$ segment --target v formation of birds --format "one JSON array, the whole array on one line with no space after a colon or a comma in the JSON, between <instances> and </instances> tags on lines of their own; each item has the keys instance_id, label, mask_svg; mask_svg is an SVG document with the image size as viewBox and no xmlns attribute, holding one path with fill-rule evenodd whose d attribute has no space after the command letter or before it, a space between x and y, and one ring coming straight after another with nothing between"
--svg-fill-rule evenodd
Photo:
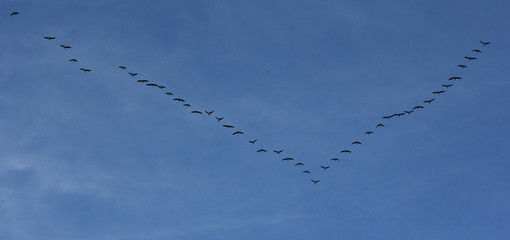
<instances>
[{"instance_id":1,"label":"v formation of birds","mask_svg":"<svg viewBox=\"0 0 510 240\"><path fill-rule=\"evenodd\" d=\"M203 112L198 110L191 110L190 113L198 115L203 115L204 111L207 116L214 115L216 121L220 123L221 126L227 129L236 129L231 135L241 135L246 134L242 131L238 130L235 126L227 124L223 124L224 117L216 114L214 110L204 110ZM397 113L394 113L381 117L387 120L396 117L406 116L425 107L421 105L417 105L411 109L407 109ZM442 86L441 90L430 92L433 94L438 96L454 85L451 81L461 80L462 76L452 76L445 81L448 81L440 86ZM136 79L137 82L148 87L155 87L162 90L167 87L145 79ZM295 161L294 157L290 157L281 155L284 151L283 149L271 149L270 151L272 152L283 161ZM298 168L304 175L312 173L303 162L297 160L294 166ZM191 108L192 106L185 99L178 97L172 97L172 100L178 103L182 103L183 107ZM477 55L483 52L479 49L473 49L472 52L474 56L464 56L468 61L477 60ZM122 71L126 71L132 78L139 75L139 73L129 71L127 67L121 65L117 68ZM386 126L380 122L372 129L367 131L363 134L369 135L374 134L375 129ZM349 149L344 149L337 152L340 154L349 154L353 152ZM258 147L257 153L266 153L269 151L265 148ZM331 167L328 163L319 166L325 171ZM431 104L437 98L429 98L431 99L424 100L423 103ZM42 38L51 41L57 38L54 36L43 36ZM355 140L351 143L351 146L362 145L362 142ZM333 157L327 162L335 162L340 161L339 157ZM63 44L59 45L65 50L72 48L71 46ZM92 69L81 67L79 69L84 72L91 72ZM481 46L484 47L491 43L479 40ZM248 140L249 143L254 145L258 143L258 139ZM319 183L320 179L311 178L310 181L315 184ZM468 67L466 64L458 64L457 67L463 69ZM74 58L67 60L73 63L79 63L78 59ZM174 96L174 93L167 91L163 93L169 96ZM16 16L21 14L15 11L10 14L10 16Z\"/></svg>"}]
</instances>

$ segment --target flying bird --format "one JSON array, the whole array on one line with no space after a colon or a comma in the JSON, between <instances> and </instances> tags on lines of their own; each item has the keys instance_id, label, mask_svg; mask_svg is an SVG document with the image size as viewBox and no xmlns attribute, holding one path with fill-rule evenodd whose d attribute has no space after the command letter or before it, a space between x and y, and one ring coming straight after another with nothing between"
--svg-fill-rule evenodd
<instances>
[{"instance_id":1,"label":"flying bird","mask_svg":"<svg viewBox=\"0 0 510 240\"><path fill-rule=\"evenodd\" d=\"M214 117L216 118L218 122L224 119L224 117Z\"/></svg>"},{"instance_id":2,"label":"flying bird","mask_svg":"<svg viewBox=\"0 0 510 240\"><path fill-rule=\"evenodd\" d=\"M70 46L62 45L63 44L59 45L65 49L72 48Z\"/></svg>"},{"instance_id":3,"label":"flying bird","mask_svg":"<svg viewBox=\"0 0 510 240\"><path fill-rule=\"evenodd\" d=\"M254 140L249 140L250 143L255 144L255 142L258 140L256 139Z\"/></svg>"},{"instance_id":4,"label":"flying bird","mask_svg":"<svg viewBox=\"0 0 510 240\"><path fill-rule=\"evenodd\" d=\"M410 114L414 111L404 111L405 113Z\"/></svg>"},{"instance_id":5,"label":"flying bird","mask_svg":"<svg viewBox=\"0 0 510 240\"><path fill-rule=\"evenodd\" d=\"M475 49L471 51L478 53L481 53L481 50L477 49Z\"/></svg>"},{"instance_id":6,"label":"flying bird","mask_svg":"<svg viewBox=\"0 0 510 240\"><path fill-rule=\"evenodd\" d=\"M9 15L12 16L19 15L20 13L16 11L14 12L13 12Z\"/></svg>"},{"instance_id":7,"label":"flying bird","mask_svg":"<svg viewBox=\"0 0 510 240\"><path fill-rule=\"evenodd\" d=\"M191 111L191 113L200 114L202 114L202 112L198 111L194 110L196 111Z\"/></svg>"},{"instance_id":8,"label":"flying bird","mask_svg":"<svg viewBox=\"0 0 510 240\"><path fill-rule=\"evenodd\" d=\"M412 109L421 109L425 107L419 105L417 106L416 106Z\"/></svg>"},{"instance_id":9,"label":"flying bird","mask_svg":"<svg viewBox=\"0 0 510 240\"><path fill-rule=\"evenodd\" d=\"M303 173L310 174L311 172L307 170L306 170L301 173Z\"/></svg>"},{"instance_id":10,"label":"flying bird","mask_svg":"<svg viewBox=\"0 0 510 240\"><path fill-rule=\"evenodd\" d=\"M340 153L351 153L351 151L349 150L344 150L340 151Z\"/></svg>"},{"instance_id":11,"label":"flying bird","mask_svg":"<svg viewBox=\"0 0 510 240\"><path fill-rule=\"evenodd\" d=\"M134 73L128 72L133 78L135 76L138 75L138 73Z\"/></svg>"},{"instance_id":12,"label":"flying bird","mask_svg":"<svg viewBox=\"0 0 510 240\"><path fill-rule=\"evenodd\" d=\"M325 170L331 167L329 166L323 166L321 165L319 166Z\"/></svg>"},{"instance_id":13,"label":"flying bird","mask_svg":"<svg viewBox=\"0 0 510 240\"><path fill-rule=\"evenodd\" d=\"M228 128L226 129L230 128L234 128L234 126L230 125L223 125L223 127Z\"/></svg>"},{"instance_id":14,"label":"flying bird","mask_svg":"<svg viewBox=\"0 0 510 240\"><path fill-rule=\"evenodd\" d=\"M189 104L183 104L183 106L187 107L191 107L191 105Z\"/></svg>"},{"instance_id":15,"label":"flying bird","mask_svg":"<svg viewBox=\"0 0 510 240\"><path fill-rule=\"evenodd\" d=\"M293 158L287 157L288 158L284 158L281 160L286 161L295 160Z\"/></svg>"},{"instance_id":16,"label":"flying bird","mask_svg":"<svg viewBox=\"0 0 510 240\"><path fill-rule=\"evenodd\" d=\"M454 76L455 77L451 77L447 80L458 80L462 79L462 77Z\"/></svg>"},{"instance_id":17,"label":"flying bird","mask_svg":"<svg viewBox=\"0 0 510 240\"><path fill-rule=\"evenodd\" d=\"M368 135L369 135L374 133L372 131L368 131L364 133Z\"/></svg>"},{"instance_id":18,"label":"flying bird","mask_svg":"<svg viewBox=\"0 0 510 240\"><path fill-rule=\"evenodd\" d=\"M311 179L311 181L315 184L316 184L321 181L319 180L315 180Z\"/></svg>"},{"instance_id":19,"label":"flying bird","mask_svg":"<svg viewBox=\"0 0 510 240\"><path fill-rule=\"evenodd\" d=\"M184 102L186 101L180 98L174 98L173 100L180 102Z\"/></svg>"},{"instance_id":20,"label":"flying bird","mask_svg":"<svg viewBox=\"0 0 510 240\"><path fill-rule=\"evenodd\" d=\"M460 69L467 68L467 66L465 65L460 64L456 66L462 68Z\"/></svg>"},{"instance_id":21,"label":"flying bird","mask_svg":"<svg viewBox=\"0 0 510 240\"><path fill-rule=\"evenodd\" d=\"M386 125L382 124L378 124L377 123L376 128L380 127L384 127Z\"/></svg>"},{"instance_id":22,"label":"flying bird","mask_svg":"<svg viewBox=\"0 0 510 240\"><path fill-rule=\"evenodd\" d=\"M123 70L128 69L124 66L119 66L118 68L122 69Z\"/></svg>"},{"instance_id":23,"label":"flying bird","mask_svg":"<svg viewBox=\"0 0 510 240\"><path fill-rule=\"evenodd\" d=\"M205 111L209 116L215 111L213 110L211 111Z\"/></svg>"},{"instance_id":24,"label":"flying bird","mask_svg":"<svg viewBox=\"0 0 510 240\"><path fill-rule=\"evenodd\" d=\"M358 141L355 141L350 144L352 145L358 145L362 144L362 143Z\"/></svg>"},{"instance_id":25,"label":"flying bird","mask_svg":"<svg viewBox=\"0 0 510 240\"><path fill-rule=\"evenodd\" d=\"M85 72L89 72L92 70L89 69L81 68L79 69Z\"/></svg>"},{"instance_id":26,"label":"flying bird","mask_svg":"<svg viewBox=\"0 0 510 240\"><path fill-rule=\"evenodd\" d=\"M394 116L385 116L381 118L389 119L393 117Z\"/></svg>"},{"instance_id":27,"label":"flying bird","mask_svg":"<svg viewBox=\"0 0 510 240\"><path fill-rule=\"evenodd\" d=\"M161 89L165 88L165 86L159 85L160 86L156 86Z\"/></svg>"},{"instance_id":28,"label":"flying bird","mask_svg":"<svg viewBox=\"0 0 510 240\"><path fill-rule=\"evenodd\" d=\"M76 59L72 59L68 60L75 63L79 61Z\"/></svg>"},{"instance_id":29,"label":"flying bird","mask_svg":"<svg viewBox=\"0 0 510 240\"><path fill-rule=\"evenodd\" d=\"M471 57L465 56L465 58L469 60L474 60L478 58L474 57Z\"/></svg>"},{"instance_id":30,"label":"flying bird","mask_svg":"<svg viewBox=\"0 0 510 240\"><path fill-rule=\"evenodd\" d=\"M154 86L158 86L158 85L153 83L149 83L145 85L150 86L152 87Z\"/></svg>"},{"instance_id":31,"label":"flying bird","mask_svg":"<svg viewBox=\"0 0 510 240\"><path fill-rule=\"evenodd\" d=\"M446 92L443 90L439 91L431 92L434 94L436 94L441 95L439 94Z\"/></svg>"},{"instance_id":32,"label":"flying bird","mask_svg":"<svg viewBox=\"0 0 510 240\"><path fill-rule=\"evenodd\" d=\"M405 115L405 113L397 113L399 114L395 114L400 117L401 116Z\"/></svg>"},{"instance_id":33,"label":"flying bird","mask_svg":"<svg viewBox=\"0 0 510 240\"><path fill-rule=\"evenodd\" d=\"M55 39L55 37L47 36L46 37L42 37L49 40L51 40Z\"/></svg>"},{"instance_id":34,"label":"flying bird","mask_svg":"<svg viewBox=\"0 0 510 240\"><path fill-rule=\"evenodd\" d=\"M279 154L285 150L280 150L276 151L278 150L274 150L272 151L278 154Z\"/></svg>"},{"instance_id":35,"label":"flying bird","mask_svg":"<svg viewBox=\"0 0 510 240\"><path fill-rule=\"evenodd\" d=\"M447 88L448 88L454 85L452 84L444 84L441 86L443 86Z\"/></svg>"},{"instance_id":36,"label":"flying bird","mask_svg":"<svg viewBox=\"0 0 510 240\"><path fill-rule=\"evenodd\" d=\"M237 131L232 134L233 135L244 134L244 132L238 131Z\"/></svg>"},{"instance_id":37,"label":"flying bird","mask_svg":"<svg viewBox=\"0 0 510 240\"><path fill-rule=\"evenodd\" d=\"M300 162L299 162L294 165L296 166L304 166L304 164Z\"/></svg>"},{"instance_id":38,"label":"flying bird","mask_svg":"<svg viewBox=\"0 0 510 240\"><path fill-rule=\"evenodd\" d=\"M484 42L480 40L480 43L484 44L482 45L484 46L490 44L490 42Z\"/></svg>"},{"instance_id":39,"label":"flying bird","mask_svg":"<svg viewBox=\"0 0 510 240\"><path fill-rule=\"evenodd\" d=\"M140 79L142 80L138 80L137 82L144 83L148 82L148 80Z\"/></svg>"},{"instance_id":40,"label":"flying bird","mask_svg":"<svg viewBox=\"0 0 510 240\"><path fill-rule=\"evenodd\" d=\"M261 149L257 150L257 152L266 152L268 151L264 149Z\"/></svg>"},{"instance_id":41,"label":"flying bird","mask_svg":"<svg viewBox=\"0 0 510 240\"><path fill-rule=\"evenodd\" d=\"M166 92L165 94L170 96L174 94L170 92Z\"/></svg>"},{"instance_id":42,"label":"flying bird","mask_svg":"<svg viewBox=\"0 0 510 240\"><path fill-rule=\"evenodd\" d=\"M334 161L339 161L339 159L337 158L332 158L329 160Z\"/></svg>"},{"instance_id":43,"label":"flying bird","mask_svg":"<svg viewBox=\"0 0 510 240\"><path fill-rule=\"evenodd\" d=\"M429 103L429 104L436 99L434 98L429 100L424 101L425 103Z\"/></svg>"}]
</instances>

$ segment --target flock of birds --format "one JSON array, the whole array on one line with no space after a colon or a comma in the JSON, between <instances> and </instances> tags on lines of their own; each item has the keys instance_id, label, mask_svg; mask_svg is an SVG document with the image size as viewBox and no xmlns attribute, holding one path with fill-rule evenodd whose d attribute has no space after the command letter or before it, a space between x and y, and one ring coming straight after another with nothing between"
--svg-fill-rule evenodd
<instances>
[{"instance_id":1,"label":"flock of birds","mask_svg":"<svg viewBox=\"0 0 510 240\"><path fill-rule=\"evenodd\" d=\"M220 123L221 126L227 129L237 129L235 126L227 124L223 124L224 117L216 114L214 110L191 110L190 113L198 115L203 115L204 113L209 116L214 116L215 120ZM408 115L425 107L421 105L417 105L411 109L407 109L400 112L384 116L381 117L388 120L395 117L399 117ZM446 90L455 84L450 82L462 79L462 76L451 76L445 84L442 84L443 89L431 93L435 95L439 95L446 92ZM186 108L192 108L191 104L186 100L175 96L171 91L165 91L165 95L171 96L172 100L180 104ZM166 89L166 86L144 79L138 79L135 81L148 87L155 87L161 89L161 90ZM290 157L281 155L284 151L283 149L272 149L270 150L284 161L295 161L294 157ZM306 168L304 162L296 162L293 166L300 167L303 174L311 174L312 172ZM122 71L125 71L133 78L139 75L140 73L128 71L126 66L121 65L117 67ZM353 152L349 149L344 149L338 152L341 154L349 154ZM92 72L90 68L81 67L78 69L86 73L87 72ZM269 151L265 148L258 148L257 153L265 153ZM478 57L467 56L463 57L469 61L476 60ZM437 98L433 98L423 101L423 103L431 104ZM241 135L246 134L242 131L236 130L231 135ZM324 164L325 165L319 165L324 171L330 168L332 166ZM351 143L351 146L358 145L362 145L362 142L356 140ZM53 36L44 36L43 38L51 41L57 38ZM479 49L472 49L473 54L479 54L483 52ZM59 45L65 50L72 48L68 45L61 44ZM328 162L336 162L341 160L336 157L331 158ZM248 141L251 144L255 145L258 141L258 139L253 139ZM78 59L72 58L68 60L73 63L79 63ZM369 135L374 134L374 130L368 130L364 134ZM312 177L311 181L315 184L319 183L321 179L313 179ZM483 47L491 43L489 42L479 41ZM467 65L461 64L456 66L462 69L467 68ZM385 127L383 123L379 123L374 127L377 128ZM15 16L21 14L16 11L10 14L10 16Z\"/></svg>"}]
</instances>

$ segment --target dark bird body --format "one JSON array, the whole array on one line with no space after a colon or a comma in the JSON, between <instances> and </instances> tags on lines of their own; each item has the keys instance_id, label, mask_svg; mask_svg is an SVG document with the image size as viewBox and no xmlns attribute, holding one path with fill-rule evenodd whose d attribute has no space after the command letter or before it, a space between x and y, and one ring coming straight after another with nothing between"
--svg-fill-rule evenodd
<instances>
[{"instance_id":1,"label":"dark bird body","mask_svg":"<svg viewBox=\"0 0 510 240\"><path fill-rule=\"evenodd\" d=\"M62 45L63 44L59 45L65 49L72 48L70 46Z\"/></svg>"},{"instance_id":2,"label":"dark bird body","mask_svg":"<svg viewBox=\"0 0 510 240\"><path fill-rule=\"evenodd\" d=\"M183 104L183 106L187 107L191 107L191 105L189 104Z\"/></svg>"},{"instance_id":3,"label":"dark bird body","mask_svg":"<svg viewBox=\"0 0 510 240\"><path fill-rule=\"evenodd\" d=\"M294 165L296 166L304 166L304 164L300 162L299 162Z\"/></svg>"},{"instance_id":4,"label":"dark bird body","mask_svg":"<svg viewBox=\"0 0 510 240\"><path fill-rule=\"evenodd\" d=\"M460 64L456 66L462 68L460 69L467 68L467 66L465 65Z\"/></svg>"},{"instance_id":5,"label":"dark bird body","mask_svg":"<svg viewBox=\"0 0 510 240\"><path fill-rule=\"evenodd\" d=\"M170 96L174 94L170 92L166 92L165 94Z\"/></svg>"},{"instance_id":6,"label":"dark bird body","mask_svg":"<svg viewBox=\"0 0 510 240\"><path fill-rule=\"evenodd\" d=\"M490 42L484 42L480 40L480 44L481 42L483 46L490 44Z\"/></svg>"},{"instance_id":7,"label":"dark bird body","mask_svg":"<svg viewBox=\"0 0 510 240\"><path fill-rule=\"evenodd\" d=\"M144 83L148 82L148 80L140 79L142 80L137 80L137 82Z\"/></svg>"},{"instance_id":8,"label":"dark bird body","mask_svg":"<svg viewBox=\"0 0 510 240\"><path fill-rule=\"evenodd\" d=\"M478 53L481 53L481 50L477 49L475 49L471 51Z\"/></svg>"},{"instance_id":9,"label":"dark bird body","mask_svg":"<svg viewBox=\"0 0 510 240\"><path fill-rule=\"evenodd\" d=\"M230 125L223 125L223 127L228 128L234 128L234 126Z\"/></svg>"},{"instance_id":10,"label":"dark bird body","mask_svg":"<svg viewBox=\"0 0 510 240\"><path fill-rule=\"evenodd\" d=\"M339 159L337 158L332 158L329 160L334 161L339 161Z\"/></svg>"},{"instance_id":11,"label":"dark bird body","mask_svg":"<svg viewBox=\"0 0 510 240\"><path fill-rule=\"evenodd\" d=\"M405 113L410 114L414 111L404 111Z\"/></svg>"},{"instance_id":12,"label":"dark bird body","mask_svg":"<svg viewBox=\"0 0 510 240\"><path fill-rule=\"evenodd\" d=\"M250 143L255 144L255 142L258 140L256 139L254 140L249 140Z\"/></svg>"},{"instance_id":13,"label":"dark bird body","mask_svg":"<svg viewBox=\"0 0 510 240\"><path fill-rule=\"evenodd\" d=\"M424 107L419 105L417 106L416 106L412 109L423 109Z\"/></svg>"},{"instance_id":14,"label":"dark bird body","mask_svg":"<svg viewBox=\"0 0 510 240\"><path fill-rule=\"evenodd\" d=\"M455 77L451 77L447 80L458 80L462 79L462 77L454 76Z\"/></svg>"},{"instance_id":15,"label":"dark bird body","mask_svg":"<svg viewBox=\"0 0 510 240\"><path fill-rule=\"evenodd\" d=\"M295 160L293 158L287 157L288 158L284 158L281 160L286 161Z\"/></svg>"},{"instance_id":16,"label":"dark bird body","mask_svg":"<svg viewBox=\"0 0 510 240\"><path fill-rule=\"evenodd\" d=\"M350 144L352 145L361 145L362 143L358 141L355 141Z\"/></svg>"},{"instance_id":17,"label":"dark bird body","mask_svg":"<svg viewBox=\"0 0 510 240\"><path fill-rule=\"evenodd\" d=\"M276 151L278 150L272 150L276 153L279 154L285 150L280 150Z\"/></svg>"},{"instance_id":18,"label":"dark bird body","mask_svg":"<svg viewBox=\"0 0 510 240\"><path fill-rule=\"evenodd\" d=\"M349 150L343 150L339 152L343 153L351 153L351 151Z\"/></svg>"},{"instance_id":19,"label":"dark bird body","mask_svg":"<svg viewBox=\"0 0 510 240\"><path fill-rule=\"evenodd\" d=\"M214 114L214 110L210 111L204 111L210 116L213 112Z\"/></svg>"},{"instance_id":20,"label":"dark bird body","mask_svg":"<svg viewBox=\"0 0 510 240\"><path fill-rule=\"evenodd\" d=\"M429 103L429 104L436 99L434 98L429 100L424 101L425 103Z\"/></svg>"},{"instance_id":21,"label":"dark bird body","mask_svg":"<svg viewBox=\"0 0 510 240\"><path fill-rule=\"evenodd\" d=\"M238 131L237 131L232 134L233 135L244 134L244 132Z\"/></svg>"},{"instance_id":22,"label":"dark bird body","mask_svg":"<svg viewBox=\"0 0 510 240\"><path fill-rule=\"evenodd\" d=\"M446 92L443 90L439 91L431 92L434 94L436 94L441 95L439 94Z\"/></svg>"},{"instance_id":23,"label":"dark bird body","mask_svg":"<svg viewBox=\"0 0 510 240\"><path fill-rule=\"evenodd\" d=\"M321 181L319 180L315 180L311 179L311 181L315 184L316 184Z\"/></svg>"},{"instance_id":24,"label":"dark bird body","mask_svg":"<svg viewBox=\"0 0 510 240\"><path fill-rule=\"evenodd\" d=\"M161 85L157 86L158 88L163 89L166 87L164 86Z\"/></svg>"},{"instance_id":25,"label":"dark bird body","mask_svg":"<svg viewBox=\"0 0 510 240\"><path fill-rule=\"evenodd\" d=\"M381 124L377 124L376 127L376 128L380 127L384 127L386 125Z\"/></svg>"},{"instance_id":26,"label":"dark bird body","mask_svg":"<svg viewBox=\"0 0 510 240\"><path fill-rule=\"evenodd\" d=\"M478 59L474 57L470 57L466 56L464 58L468 59L469 60L473 60Z\"/></svg>"},{"instance_id":27,"label":"dark bird body","mask_svg":"<svg viewBox=\"0 0 510 240\"><path fill-rule=\"evenodd\" d=\"M180 98L174 98L173 100L180 102L184 102L186 101Z\"/></svg>"},{"instance_id":28,"label":"dark bird body","mask_svg":"<svg viewBox=\"0 0 510 240\"><path fill-rule=\"evenodd\" d=\"M153 87L155 86L159 86L158 85L153 83L149 83L145 85Z\"/></svg>"},{"instance_id":29,"label":"dark bird body","mask_svg":"<svg viewBox=\"0 0 510 240\"><path fill-rule=\"evenodd\" d=\"M81 68L79 69L85 72L89 72L92 70L89 69Z\"/></svg>"},{"instance_id":30,"label":"dark bird body","mask_svg":"<svg viewBox=\"0 0 510 240\"><path fill-rule=\"evenodd\" d=\"M68 60L75 63L79 61L76 59L72 59Z\"/></svg>"},{"instance_id":31,"label":"dark bird body","mask_svg":"<svg viewBox=\"0 0 510 240\"><path fill-rule=\"evenodd\" d=\"M118 68L122 69L123 70L128 69L124 66L119 66Z\"/></svg>"},{"instance_id":32,"label":"dark bird body","mask_svg":"<svg viewBox=\"0 0 510 240\"><path fill-rule=\"evenodd\" d=\"M19 12L15 11L16 12L12 12L10 15L10 16L14 16L19 15Z\"/></svg>"},{"instance_id":33,"label":"dark bird body","mask_svg":"<svg viewBox=\"0 0 510 240\"><path fill-rule=\"evenodd\" d=\"M374 133L372 131L368 131L364 133L368 135L369 135Z\"/></svg>"},{"instance_id":34,"label":"dark bird body","mask_svg":"<svg viewBox=\"0 0 510 240\"><path fill-rule=\"evenodd\" d=\"M319 166L325 170L331 167L329 166L321 166L323 165Z\"/></svg>"},{"instance_id":35,"label":"dark bird body","mask_svg":"<svg viewBox=\"0 0 510 240\"><path fill-rule=\"evenodd\" d=\"M216 118L218 122L224 119L224 117L214 117Z\"/></svg>"},{"instance_id":36,"label":"dark bird body","mask_svg":"<svg viewBox=\"0 0 510 240\"><path fill-rule=\"evenodd\" d=\"M454 85L452 84L444 84L441 86L448 88Z\"/></svg>"},{"instance_id":37,"label":"dark bird body","mask_svg":"<svg viewBox=\"0 0 510 240\"><path fill-rule=\"evenodd\" d=\"M202 112L198 111L194 110L196 111L191 111L191 113L200 114L202 114Z\"/></svg>"},{"instance_id":38,"label":"dark bird body","mask_svg":"<svg viewBox=\"0 0 510 240\"><path fill-rule=\"evenodd\" d=\"M310 174L311 172L307 170L306 170L301 173Z\"/></svg>"},{"instance_id":39,"label":"dark bird body","mask_svg":"<svg viewBox=\"0 0 510 240\"><path fill-rule=\"evenodd\" d=\"M257 150L257 152L266 152L268 151L264 149L261 149Z\"/></svg>"},{"instance_id":40,"label":"dark bird body","mask_svg":"<svg viewBox=\"0 0 510 240\"><path fill-rule=\"evenodd\" d=\"M135 76L138 75L138 73L134 73L128 72L133 78Z\"/></svg>"},{"instance_id":41,"label":"dark bird body","mask_svg":"<svg viewBox=\"0 0 510 240\"><path fill-rule=\"evenodd\" d=\"M51 40L55 39L55 37L47 36L46 37L42 37L49 40Z\"/></svg>"}]
</instances>

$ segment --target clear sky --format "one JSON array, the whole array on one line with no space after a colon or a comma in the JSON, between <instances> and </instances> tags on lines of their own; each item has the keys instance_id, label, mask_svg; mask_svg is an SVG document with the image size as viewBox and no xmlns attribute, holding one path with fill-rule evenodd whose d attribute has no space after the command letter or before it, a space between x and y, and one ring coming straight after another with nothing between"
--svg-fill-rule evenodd
<instances>
[{"instance_id":1,"label":"clear sky","mask_svg":"<svg viewBox=\"0 0 510 240\"><path fill-rule=\"evenodd\" d=\"M0 0L0 199L0 240L52 239L96 240L231 239L356 239L360 240L399 239L438 240L505 239L510 235L510 113L507 106L510 101L510 1L458 1L300 1L129 1ZM418 104L426 107L410 114L385 120L383 116L410 110ZM136 82L141 79L167 87L163 90ZM172 98L184 98L192 107L186 108ZM447 80L453 76L462 76L461 80ZM469 66L464 70L457 67L458 63ZM440 85L454 83L448 90ZM479 40L492 42L483 47ZM447 90L439 96L432 91ZM469 62L464 56L478 57ZM280 156L272 151L284 149ZM346 148L353 153L339 153ZM225 117L220 123L214 117ZM234 125L228 130L222 124ZM192 114L193 109L205 114ZM244 135L231 135L240 130ZM128 72L140 74L132 78ZM295 160L281 161L287 156ZM44 36L57 37L47 41ZM431 104L422 102L434 98ZM260 148L269 150L258 154Z\"/></svg>"}]
</instances>

